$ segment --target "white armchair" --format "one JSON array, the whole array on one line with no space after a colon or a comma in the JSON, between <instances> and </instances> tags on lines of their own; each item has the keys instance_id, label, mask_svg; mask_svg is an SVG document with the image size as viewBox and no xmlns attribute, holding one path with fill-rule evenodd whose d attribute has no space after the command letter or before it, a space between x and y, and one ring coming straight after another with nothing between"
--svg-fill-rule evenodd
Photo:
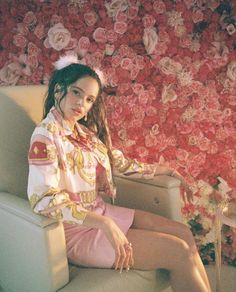
<instances>
[{"instance_id":1,"label":"white armchair","mask_svg":"<svg viewBox=\"0 0 236 292\"><path fill-rule=\"evenodd\" d=\"M46 86L16 86L14 87L0 87L0 94L0 195L0 284L5 292L49 292L54 291L73 292L86 291L90 292L131 291L139 292L163 291L170 286L168 272L163 270L147 271L132 270L121 274L117 271L105 269L82 268L68 264L66 254L64 232L62 223L33 213L29 205L26 194L28 168L27 161L27 153L31 134L35 126L42 116L42 105ZM179 187L180 182L174 178L163 176L156 177L152 180L128 179L118 175L115 179L118 191L116 203L119 205L147 210L180 221L181 221Z\"/></svg>"}]
</instances>

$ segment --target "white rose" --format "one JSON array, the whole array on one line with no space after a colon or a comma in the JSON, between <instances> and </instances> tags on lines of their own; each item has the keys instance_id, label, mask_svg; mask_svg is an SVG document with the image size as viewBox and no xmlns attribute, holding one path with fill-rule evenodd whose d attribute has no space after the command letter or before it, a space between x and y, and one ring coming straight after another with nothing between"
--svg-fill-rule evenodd
<instances>
[{"instance_id":1,"label":"white rose","mask_svg":"<svg viewBox=\"0 0 236 292\"><path fill-rule=\"evenodd\" d=\"M177 75L178 80L181 86L184 86L191 85L192 81L192 76L191 72L188 72L184 70L181 70Z\"/></svg>"},{"instance_id":2,"label":"white rose","mask_svg":"<svg viewBox=\"0 0 236 292\"><path fill-rule=\"evenodd\" d=\"M171 58L167 57L163 57L159 62L158 66L159 68L163 73L167 75L171 74L175 75L179 73L182 69L182 65L179 63L172 60Z\"/></svg>"},{"instance_id":3,"label":"white rose","mask_svg":"<svg viewBox=\"0 0 236 292\"><path fill-rule=\"evenodd\" d=\"M105 3L106 8L109 16L115 18L115 17L119 11L124 11L128 8L129 4L128 5L128 0L112 0L112 2L110 3Z\"/></svg>"},{"instance_id":4,"label":"white rose","mask_svg":"<svg viewBox=\"0 0 236 292\"><path fill-rule=\"evenodd\" d=\"M0 71L0 80L2 81L3 85L15 85L20 77L21 69L20 65L17 63L11 63L3 67Z\"/></svg>"},{"instance_id":5,"label":"white rose","mask_svg":"<svg viewBox=\"0 0 236 292\"><path fill-rule=\"evenodd\" d=\"M158 36L155 28L145 28L144 30L143 41L145 48L148 54L152 54L155 49L155 47L158 41Z\"/></svg>"},{"instance_id":6,"label":"white rose","mask_svg":"<svg viewBox=\"0 0 236 292\"><path fill-rule=\"evenodd\" d=\"M170 101L173 101L177 99L177 95L174 90L172 85L171 84L169 85L165 85L162 91L162 96L161 94L162 101L164 104Z\"/></svg>"},{"instance_id":7,"label":"white rose","mask_svg":"<svg viewBox=\"0 0 236 292\"><path fill-rule=\"evenodd\" d=\"M58 23L53 26L53 27L49 29L48 34L48 36L44 42L44 46L47 48L51 48L51 47L56 50L59 51L63 49L69 44L71 37L71 35L69 31L64 27L62 23Z\"/></svg>"},{"instance_id":8,"label":"white rose","mask_svg":"<svg viewBox=\"0 0 236 292\"><path fill-rule=\"evenodd\" d=\"M233 81L236 81L236 61L231 61L228 65L226 74L228 78L229 78Z\"/></svg>"}]
</instances>

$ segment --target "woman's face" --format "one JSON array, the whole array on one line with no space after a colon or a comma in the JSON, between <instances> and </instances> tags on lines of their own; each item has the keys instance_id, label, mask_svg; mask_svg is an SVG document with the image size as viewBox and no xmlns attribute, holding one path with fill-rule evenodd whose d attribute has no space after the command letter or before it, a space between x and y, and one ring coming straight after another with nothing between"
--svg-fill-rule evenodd
<instances>
[{"instance_id":1,"label":"woman's face","mask_svg":"<svg viewBox=\"0 0 236 292\"><path fill-rule=\"evenodd\" d=\"M73 127L77 121L81 119L89 112L93 105L98 95L99 91L99 87L98 82L93 78L88 76L80 79L75 82L68 87L68 91L65 97L60 101L60 107L64 115L64 119L68 121ZM54 97L59 101L61 97Z\"/></svg>"}]
</instances>

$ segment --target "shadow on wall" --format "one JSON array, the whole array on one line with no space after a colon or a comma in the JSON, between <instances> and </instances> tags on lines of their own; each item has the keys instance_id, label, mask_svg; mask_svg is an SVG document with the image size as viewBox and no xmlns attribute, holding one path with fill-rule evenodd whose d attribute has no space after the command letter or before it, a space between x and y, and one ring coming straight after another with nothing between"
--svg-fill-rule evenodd
<instances>
[{"instance_id":1,"label":"shadow on wall","mask_svg":"<svg viewBox=\"0 0 236 292\"><path fill-rule=\"evenodd\" d=\"M35 126L35 124L25 111L5 94L0 93L0 191L5 191L14 194L23 198L27 198L27 190L28 168L27 156L29 147L30 139Z\"/></svg>"}]
</instances>

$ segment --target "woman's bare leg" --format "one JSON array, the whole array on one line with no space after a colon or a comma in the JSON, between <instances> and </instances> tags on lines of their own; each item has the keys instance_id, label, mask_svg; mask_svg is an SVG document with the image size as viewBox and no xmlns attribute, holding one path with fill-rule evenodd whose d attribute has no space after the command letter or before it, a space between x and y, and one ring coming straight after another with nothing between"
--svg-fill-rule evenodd
<instances>
[{"instance_id":1,"label":"woman's bare leg","mask_svg":"<svg viewBox=\"0 0 236 292\"><path fill-rule=\"evenodd\" d=\"M135 210L135 214L134 221L132 228L145 229L173 235L182 239L188 244L193 255L193 259L194 259L200 274L204 281L208 289L207 291L211 291L209 281L205 269L198 252L193 236L190 230L186 225L169 219L155 214L139 210Z\"/></svg>"},{"instance_id":2,"label":"woman's bare leg","mask_svg":"<svg viewBox=\"0 0 236 292\"><path fill-rule=\"evenodd\" d=\"M132 243L134 256L134 268L139 269L147 270L161 268L168 269L171 274L171 284L174 292L181 292L185 291L198 292L205 292L209 291L206 286L194 262L192 254L188 245L185 241L175 236L163 233L140 229L133 229L131 228L126 235L129 241Z\"/></svg>"}]
</instances>

